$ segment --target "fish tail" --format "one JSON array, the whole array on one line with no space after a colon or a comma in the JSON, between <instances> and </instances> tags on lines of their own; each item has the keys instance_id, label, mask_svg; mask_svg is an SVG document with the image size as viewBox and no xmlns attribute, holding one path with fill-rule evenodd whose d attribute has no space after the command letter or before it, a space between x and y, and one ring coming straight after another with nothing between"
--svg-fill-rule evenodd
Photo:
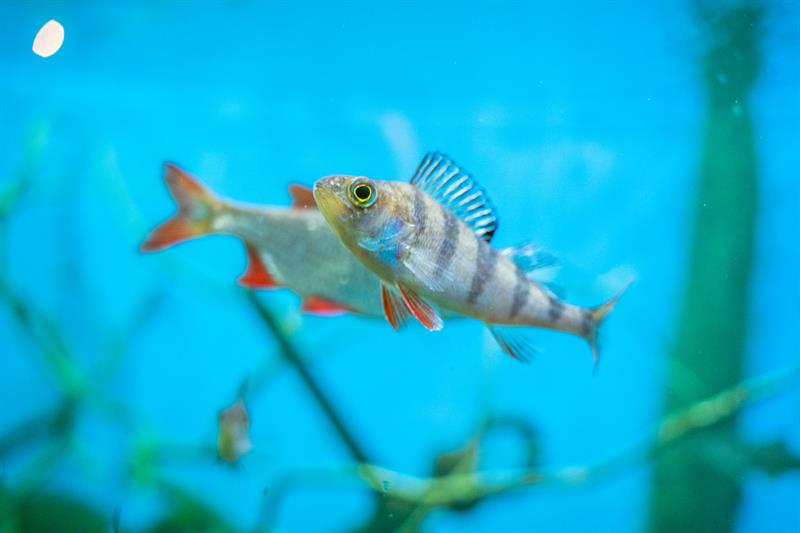
<instances>
[{"instance_id":1,"label":"fish tail","mask_svg":"<svg viewBox=\"0 0 800 533\"><path fill-rule=\"evenodd\" d=\"M188 173L172 163L166 163L164 167L164 179L170 193L176 202L178 209L174 215L152 230L140 246L141 251L153 251L163 249L182 241L210 233L212 229L213 219L221 203L205 186Z\"/></svg>"},{"instance_id":2,"label":"fish tail","mask_svg":"<svg viewBox=\"0 0 800 533\"><path fill-rule=\"evenodd\" d=\"M594 372L596 372L600 357L599 336L599 330L604 320L610 313L619 299L626 291L630 287L631 282L614 296L602 304L597 306L585 309L584 337L589 344L592 351L594 366Z\"/></svg>"}]
</instances>

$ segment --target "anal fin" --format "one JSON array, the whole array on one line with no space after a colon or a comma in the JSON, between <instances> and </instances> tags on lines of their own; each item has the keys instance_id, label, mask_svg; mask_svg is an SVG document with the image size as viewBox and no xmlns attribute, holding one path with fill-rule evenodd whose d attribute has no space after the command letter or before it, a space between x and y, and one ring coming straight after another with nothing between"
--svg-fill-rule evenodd
<instances>
[{"instance_id":1,"label":"anal fin","mask_svg":"<svg viewBox=\"0 0 800 533\"><path fill-rule=\"evenodd\" d=\"M238 283L246 287L267 289L268 288L276 288L278 285L259 256L258 251L249 243L245 242L248 262L246 270L238 279Z\"/></svg>"},{"instance_id":2,"label":"anal fin","mask_svg":"<svg viewBox=\"0 0 800 533\"><path fill-rule=\"evenodd\" d=\"M424 327L430 331L437 331L443 329L443 321L436 311L414 291L399 284L397 286L403 301L410 312Z\"/></svg>"},{"instance_id":3,"label":"anal fin","mask_svg":"<svg viewBox=\"0 0 800 533\"><path fill-rule=\"evenodd\" d=\"M494 325L488 325L490 331L500 347L507 354L521 362L527 363L538 352L533 345L522 333L514 331L512 328L504 328Z\"/></svg>"},{"instance_id":4,"label":"anal fin","mask_svg":"<svg viewBox=\"0 0 800 533\"><path fill-rule=\"evenodd\" d=\"M341 314L350 311L348 308L338 303L316 296L311 296L303 299L301 309L305 312L325 316L332 316Z\"/></svg>"},{"instance_id":5,"label":"anal fin","mask_svg":"<svg viewBox=\"0 0 800 533\"><path fill-rule=\"evenodd\" d=\"M396 294L384 284L381 284L381 298L384 311L387 320L395 330L399 329L408 319L410 315L401 297Z\"/></svg>"}]
</instances>

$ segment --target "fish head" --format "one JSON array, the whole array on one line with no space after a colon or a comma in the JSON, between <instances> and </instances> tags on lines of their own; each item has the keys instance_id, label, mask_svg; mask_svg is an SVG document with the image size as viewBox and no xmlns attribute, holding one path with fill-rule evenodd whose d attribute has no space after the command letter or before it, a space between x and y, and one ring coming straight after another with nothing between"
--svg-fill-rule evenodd
<instances>
[{"instance_id":1,"label":"fish head","mask_svg":"<svg viewBox=\"0 0 800 533\"><path fill-rule=\"evenodd\" d=\"M373 249L376 244L387 245L396 232L398 221L403 219L402 215L403 206L396 193L397 183L386 181L374 180L361 176L334 175L322 178L315 183L313 193L317 206L338 237L350 248Z\"/></svg>"}]
</instances>

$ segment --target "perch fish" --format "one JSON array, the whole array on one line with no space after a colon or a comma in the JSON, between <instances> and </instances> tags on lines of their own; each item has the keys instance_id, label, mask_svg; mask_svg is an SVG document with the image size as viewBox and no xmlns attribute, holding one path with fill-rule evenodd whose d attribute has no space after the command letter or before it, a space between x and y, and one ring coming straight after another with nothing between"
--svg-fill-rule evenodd
<instances>
[{"instance_id":1,"label":"perch fish","mask_svg":"<svg viewBox=\"0 0 800 533\"><path fill-rule=\"evenodd\" d=\"M373 180L366 177L339 175L325 177L316 182L313 192L318 207L342 242L367 266L381 278L381 301L387 320L397 329L411 314L428 330L440 330L444 325L438 309L481 320L487 325L502 349L516 359L526 360L532 349L519 329L504 326L536 326L574 334L588 341L596 364L598 359L597 334L599 325L612 309L620 294L596 307L581 307L564 302L542 285L528 277L535 262L531 261L531 245L498 251L488 243L498 226L495 211L482 188L461 168L444 154L433 152L424 158L409 183Z\"/></svg>"}]
</instances>

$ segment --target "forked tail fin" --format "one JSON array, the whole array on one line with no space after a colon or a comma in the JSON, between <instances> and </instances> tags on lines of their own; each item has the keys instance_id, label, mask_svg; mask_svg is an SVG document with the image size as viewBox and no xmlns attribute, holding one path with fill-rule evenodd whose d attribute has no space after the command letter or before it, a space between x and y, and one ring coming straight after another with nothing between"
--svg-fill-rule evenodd
<instances>
[{"instance_id":1,"label":"forked tail fin","mask_svg":"<svg viewBox=\"0 0 800 533\"><path fill-rule=\"evenodd\" d=\"M594 366L594 372L596 372L600 357L598 333L603 321L610 313L619 299L626 291L633 282L630 282L614 296L602 304L585 310L585 318L586 322L584 328L585 330L584 335L589 344L592 351Z\"/></svg>"},{"instance_id":2,"label":"forked tail fin","mask_svg":"<svg viewBox=\"0 0 800 533\"><path fill-rule=\"evenodd\" d=\"M162 249L182 241L203 235L211 232L212 222L216 209L219 205L219 201L211 192L192 176L172 163L166 163L164 167L164 180L172 196L176 202L178 209L175 214L153 230L146 238L139 248L143 251L153 251Z\"/></svg>"}]
</instances>

